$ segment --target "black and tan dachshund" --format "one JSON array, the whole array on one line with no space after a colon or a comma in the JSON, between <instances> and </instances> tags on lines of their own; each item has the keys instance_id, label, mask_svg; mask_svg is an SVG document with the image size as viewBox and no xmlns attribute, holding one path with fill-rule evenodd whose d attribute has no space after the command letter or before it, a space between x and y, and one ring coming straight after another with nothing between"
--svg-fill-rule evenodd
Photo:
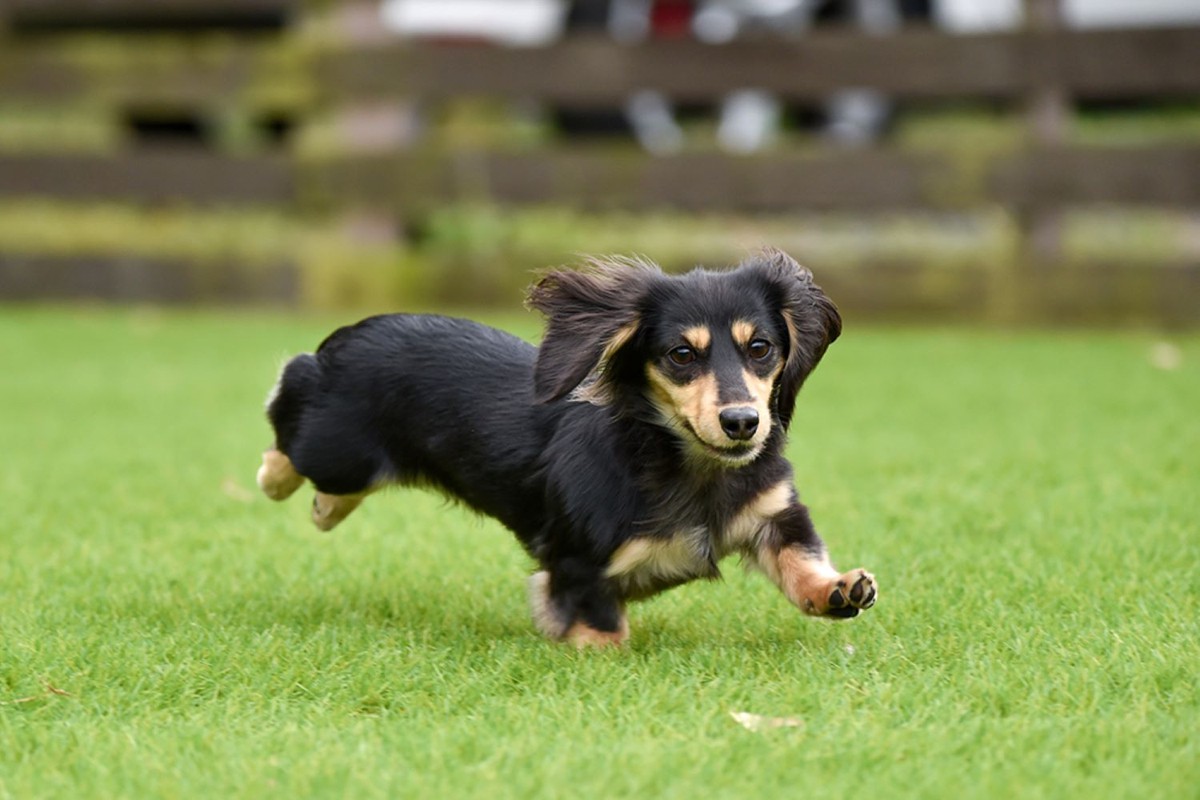
<instances>
[{"instance_id":1,"label":"black and tan dachshund","mask_svg":"<svg viewBox=\"0 0 1200 800\"><path fill-rule=\"evenodd\" d=\"M314 353L289 360L267 402L276 445L265 453L257 483L269 497L282 501L309 479L316 488L311 517L322 530L332 529L376 489L395 484L434 487L507 525L541 567L528 584L535 623L546 635L582 646L620 644L628 635L625 604L697 578L716 578L720 559L735 553L767 575L806 615L852 618L878 598L874 577L862 568L838 573L797 494L784 449L798 391L841 328L841 316L807 271L782 252L767 250L728 270L666 275L650 264L630 259L593 260L583 269L548 272L530 291L528 302L549 320L541 348L479 323L440 316L398 314L372 317L332 333Z\"/></svg>"}]
</instances>

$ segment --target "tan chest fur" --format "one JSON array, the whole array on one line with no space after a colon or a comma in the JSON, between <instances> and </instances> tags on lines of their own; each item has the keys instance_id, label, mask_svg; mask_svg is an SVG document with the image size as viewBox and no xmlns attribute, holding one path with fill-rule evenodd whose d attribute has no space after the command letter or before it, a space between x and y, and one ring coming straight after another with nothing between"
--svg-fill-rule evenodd
<instances>
[{"instance_id":1,"label":"tan chest fur","mask_svg":"<svg viewBox=\"0 0 1200 800\"><path fill-rule=\"evenodd\" d=\"M613 554L606 572L607 576L615 579L628 589L645 589L657 584L683 581L693 578L715 575L715 563L734 552L749 553L757 548L762 534L772 517L794 502L794 492L789 481L779 483L756 497L726 524L722 530L714 532L707 527L698 527L676 531L667 536L638 537L625 543Z\"/></svg>"}]
</instances>

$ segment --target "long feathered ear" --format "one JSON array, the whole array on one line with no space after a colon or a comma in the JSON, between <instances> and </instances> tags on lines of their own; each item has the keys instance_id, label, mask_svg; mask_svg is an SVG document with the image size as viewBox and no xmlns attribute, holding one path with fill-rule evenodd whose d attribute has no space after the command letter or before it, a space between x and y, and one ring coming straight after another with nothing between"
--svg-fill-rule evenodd
<instances>
[{"instance_id":1,"label":"long feathered ear","mask_svg":"<svg viewBox=\"0 0 1200 800\"><path fill-rule=\"evenodd\" d=\"M751 265L761 270L777 301L789 338L788 353L776 387L776 408L784 428L788 426L792 417L797 396L805 380L817 365L828 347L841 334L842 322L837 307L813 281L811 272L782 251L767 249Z\"/></svg>"},{"instance_id":2,"label":"long feathered ear","mask_svg":"<svg viewBox=\"0 0 1200 800\"><path fill-rule=\"evenodd\" d=\"M604 402L608 366L618 351L632 340L640 324L639 307L651 281L662 273L653 264L631 259L593 259L580 271L558 270L546 274L528 292L527 305L544 313L548 319L546 333L538 352L534 376L535 401L546 402L562 398L581 386L587 389L588 399Z\"/></svg>"}]
</instances>

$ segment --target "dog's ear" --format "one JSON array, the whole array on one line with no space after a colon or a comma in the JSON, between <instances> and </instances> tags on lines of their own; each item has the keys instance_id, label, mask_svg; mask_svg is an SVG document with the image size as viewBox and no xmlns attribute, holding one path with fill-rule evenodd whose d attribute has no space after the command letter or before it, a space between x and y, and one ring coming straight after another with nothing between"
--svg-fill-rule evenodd
<instances>
[{"instance_id":1,"label":"dog's ear","mask_svg":"<svg viewBox=\"0 0 1200 800\"><path fill-rule=\"evenodd\" d=\"M546 333L538 352L534 377L535 401L546 402L559 399L585 384L592 399L601 400L605 395L604 385L610 363L619 350L633 339L639 327L639 309L651 279L662 274L652 265L641 261L620 259L602 260L589 260L586 269L578 271L560 270L547 273L530 289L527 300L529 306L542 312L548 318Z\"/></svg>"},{"instance_id":2,"label":"dog's ear","mask_svg":"<svg viewBox=\"0 0 1200 800\"><path fill-rule=\"evenodd\" d=\"M841 334L842 322L837 307L813 281L811 272L782 251L768 249L752 264L762 271L776 301L788 334L788 351L775 391L776 409L785 428L789 425L798 393L806 378L818 364L828 347Z\"/></svg>"}]
</instances>

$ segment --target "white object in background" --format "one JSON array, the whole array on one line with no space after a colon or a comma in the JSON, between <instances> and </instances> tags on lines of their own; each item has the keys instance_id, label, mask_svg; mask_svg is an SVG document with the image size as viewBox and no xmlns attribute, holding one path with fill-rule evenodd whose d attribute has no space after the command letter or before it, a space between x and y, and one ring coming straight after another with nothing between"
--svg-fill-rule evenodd
<instances>
[{"instance_id":1,"label":"white object in background","mask_svg":"<svg viewBox=\"0 0 1200 800\"><path fill-rule=\"evenodd\" d=\"M625 107L627 118L638 142L646 150L655 155L669 155L679 152L682 148L684 141L683 133L673 116L671 105L662 93L652 90L641 90L630 96Z\"/></svg>"},{"instance_id":2,"label":"white object in background","mask_svg":"<svg viewBox=\"0 0 1200 800\"><path fill-rule=\"evenodd\" d=\"M939 26L955 32L980 32L1006 30L1018 28L1023 17L1020 0L938 0L934 5L934 16Z\"/></svg>"},{"instance_id":3,"label":"white object in background","mask_svg":"<svg viewBox=\"0 0 1200 800\"><path fill-rule=\"evenodd\" d=\"M762 150L772 144L779 129L782 112L782 103L773 93L760 90L747 89L733 92L724 97L716 139L724 150L738 154L748 154Z\"/></svg>"},{"instance_id":4,"label":"white object in background","mask_svg":"<svg viewBox=\"0 0 1200 800\"><path fill-rule=\"evenodd\" d=\"M1063 12L1067 26L1075 28L1150 27L1200 23L1200 0L1063 0ZM935 18L940 26L956 32L978 32L1015 29L1021 26L1023 19L1021 0L937 0L935 4Z\"/></svg>"},{"instance_id":5,"label":"white object in background","mask_svg":"<svg viewBox=\"0 0 1200 800\"><path fill-rule=\"evenodd\" d=\"M406 37L421 38L470 38L510 45L531 46L546 44L561 36L565 15L565 7L561 0L384 0L381 7L381 16L386 27Z\"/></svg>"},{"instance_id":6,"label":"white object in background","mask_svg":"<svg viewBox=\"0 0 1200 800\"><path fill-rule=\"evenodd\" d=\"M1179 25L1200 22L1200 0L1084 0L1064 0L1064 13L1068 26L1084 28L1115 27L1145 27Z\"/></svg>"},{"instance_id":7,"label":"white object in background","mask_svg":"<svg viewBox=\"0 0 1200 800\"><path fill-rule=\"evenodd\" d=\"M860 146L869 144L878 139L887 123L890 111L890 104L885 94L872 89L853 89L838 92L826 102L828 122L823 133L841 145Z\"/></svg>"}]
</instances>

